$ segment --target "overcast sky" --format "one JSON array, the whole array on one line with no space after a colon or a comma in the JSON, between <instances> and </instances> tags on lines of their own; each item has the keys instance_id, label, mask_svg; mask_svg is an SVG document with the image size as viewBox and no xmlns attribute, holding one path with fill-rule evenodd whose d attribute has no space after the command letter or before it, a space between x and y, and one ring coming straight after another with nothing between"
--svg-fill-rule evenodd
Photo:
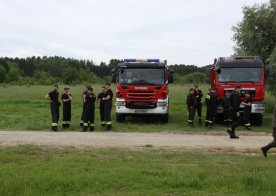
<instances>
[{"instance_id":1,"label":"overcast sky","mask_svg":"<svg viewBox=\"0 0 276 196\"><path fill-rule=\"evenodd\" d=\"M212 63L214 57L233 55L232 26L242 20L242 6L247 5L252 5L256 3L268 2L268 0L8 0L0 0L0 56L16 57L41 56L51 56L55 55L80 59L90 59L97 63L114 58L154 58L167 59L170 64L193 64L201 66Z\"/></svg>"}]
</instances>

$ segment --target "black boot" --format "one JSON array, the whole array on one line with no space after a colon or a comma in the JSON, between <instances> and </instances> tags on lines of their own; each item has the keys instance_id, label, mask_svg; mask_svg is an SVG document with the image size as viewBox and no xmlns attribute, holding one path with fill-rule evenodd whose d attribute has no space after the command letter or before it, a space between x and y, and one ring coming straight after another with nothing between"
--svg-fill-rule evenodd
<instances>
[{"instance_id":1,"label":"black boot","mask_svg":"<svg viewBox=\"0 0 276 196\"><path fill-rule=\"evenodd\" d=\"M267 158L267 153L273 146L270 144L267 145L262 147L261 146L261 150L265 158L266 156Z\"/></svg>"},{"instance_id":2,"label":"black boot","mask_svg":"<svg viewBox=\"0 0 276 196\"><path fill-rule=\"evenodd\" d=\"M90 126L90 130L91 132L94 131L94 126Z\"/></svg>"},{"instance_id":3,"label":"black boot","mask_svg":"<svg viewBox=\"0 0 276 196\"><path fill-rule=\"evenodd\" d=\"M249 126L245 126L245 130L246 130L250 131L251 129L251 127Z\"/></svg>"},{"instance_id":4,"label":"black boot","mask_svg":"<svg viewBox=\"0 0 276 196\"><path fill-rule=\"evenodd\" d=\"M107 124L109 125L106 125L106 130L109 131L112 129L112 125L111 124Z\"/></svg>"},{"instance_id":5,"label":"black boot","mask_svg":"<svg viewBox=\"0 0 276 196\"><path fill-rule=\"evenodd\" d=\"M87 132L88 126L83 126L83 132Z\"/></svg>"},{"instance_id":6,"label":"black boot","mask_svg":"<svg viewBox=\"0 0 276 196\"><path fill-rule=\"evenodd\" d=\"M68 124L67 123L66 128L70 128L70 124Z\"/></svg>"},{"instance_id":7,"label":"black boot","mask_svg":"<svg viewBox=\"0 0 276 196\"><path fill-rule=\"evenodd\" d=\"M229 133L230 139L239 139L239 138L236 134L235 136L235 131L230 128L228 128L227 131L228 135Z\"/></svg>"},{"instance_id":8,"label":"black boot","mask_svg":"<svg viewBox=\"0 0 276 196\"><path fill-rule=\"evenodd\" d=\"M67 124L62 124L62 128L65 129L67 126Z\"/></svg>"},{"instance_id":9,"label":"black boot","mask_svg":"<svg viewBox=\"0 0 276 196\"><path fill-rule=\"evenodd\" d=\"M57 129L57 126L52 126L51 130L52 128L52 131L57 131L58 127Z\"/></svg>"},{"instance_id":10,"label":"black boot","mask_svg":"<svg viewBox=\"0 0 276 196\"><path fill-rule=\"evenodd\" d=\"M199 118L199 126L202 126L202 120L203 119Z\"/></svg>"},{"instance_id":11,"label":"black boot","mask_svg":"<svg viewBox=\"0 0 276 196\"><path fill-rule=\"evenodd\" d=\"M205 123L205 127L207 128L209 124L206 120Z\"/></svg>"},{"instance_id":12,"label":"black boot","mask_svg":"<svg viewBox=\"0 0 276 196\"><path fill-rule=\"evenodd\" d=\"M83 122L80 122L80 127L83 127Z\"/></svg>"}]
</instances>

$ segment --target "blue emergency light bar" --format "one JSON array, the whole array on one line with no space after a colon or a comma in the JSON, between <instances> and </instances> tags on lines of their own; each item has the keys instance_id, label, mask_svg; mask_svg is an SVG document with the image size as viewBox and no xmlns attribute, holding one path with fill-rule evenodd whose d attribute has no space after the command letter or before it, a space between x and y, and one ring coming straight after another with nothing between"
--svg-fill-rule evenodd
<instances>
[{"instance_id":1,"label":"blue emergency light bar","mask_svg":"<svg viewBox=\"0 0 276 196\"><path fill-rule=\"evenodd\" d=\"M127 63L142 62L154 63L158 63L161 61L158 59L124 59L124 62Z\"/></svg>"}]
</instances>

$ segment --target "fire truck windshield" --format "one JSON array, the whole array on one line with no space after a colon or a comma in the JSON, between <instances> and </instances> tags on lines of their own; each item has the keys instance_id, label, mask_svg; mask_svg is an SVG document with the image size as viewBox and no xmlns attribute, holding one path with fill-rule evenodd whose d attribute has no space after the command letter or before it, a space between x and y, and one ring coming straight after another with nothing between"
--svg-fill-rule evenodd
<instances>
[{"instance_id":1,"label":"fire truck windshield","mask_svg":"<svg viewBox=\"0 0 276 196\"><path fill-rule=\"evenodd\" d=\"M142 69L140 68L124 68L126 69L122 69L119 73L119 82L120 84L129 85L161 85L165 83L165 72L164 68L157 68L159 69L153 68L155 69L147 68Z\"/></svg>"},{"instance_id":2,"label":"fire truck windshield","mask_svg":"<svg viewBox=\"0 0 276 196\"><path fill-rule=\"evenodd\" d=\"M221 73L218 76L218 81L221 82L227 83L228 82L260 82L262 78L262 69L260 68L252 68L248 67L244 68L229 68L223 67L219 69L221 69Z\"/></svg>"}]
</instances>

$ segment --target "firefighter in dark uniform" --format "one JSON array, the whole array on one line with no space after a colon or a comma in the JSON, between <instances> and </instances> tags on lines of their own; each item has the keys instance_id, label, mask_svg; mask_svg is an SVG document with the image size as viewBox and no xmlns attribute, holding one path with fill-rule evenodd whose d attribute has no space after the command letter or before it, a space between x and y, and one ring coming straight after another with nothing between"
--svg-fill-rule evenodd
<instances>
[{"instance_id":1,"label":"firefighter in dark uniform","mask_svg":"<svg viewBox=\"0 0 276 196\"><path fill-rule=\"evenodd\" d=\"M250 94L247 90L245 93L245 101L242 102L242 106L243 104L245 108L244 107L243 122L246 130L251 130L251 125L250 120L252 105L252 99Z\"/></svg>"},{"instance_id":2,"label":"firefighter in dark uniform","mask_svg":"<svg viewBox=\"0 0 276 196\"><path fill-rule=\"evenodd\" d=\"M65 88L64 89L65 92L64 92L61 97L63 104L63 120L62 127L65 128L69 128L71 123L71 106L72 96L69 92L69 88L67 87Z\"/></svg>"},{"instance_id":3,"label":"firefighter in dark uniform","mask_svg":"<svg viewBox=\"0 0 276 196\"><path fill-rule=\"evenodd\" d=\"M267 152L272 148L276 148L276 106L275 104L272 118L272 125L273 131L272 135L274 139L274 140L265 146L264 145L261 149L264 156L267 157Z\"/></svg>"},{"instance_id":4,"label":"firefighter in dark uniform","mask_svg":"<svg viewBox=\"0 0 276 196\"><path fill-rule=\"evenodd\" d=\"M113 93L111 89L110 88L110 83L106 83L105 86L105 97L102 98L104 105L104 118L106 126L106 130L111 130L112 126L111 117L112 103Z\"/></svg>"},{"instance_id":5,"label":"firefighter in dark uniform","mask_svg":"<svg viewBox=\"0 0 276 196\"><path fill-rule=\"evenodd\" d=\"M53 87L53 90L46 95L45 98L50 101L50 107L52 119L51 129L54 131L57 131L58 127L59 115L59 108L61 104L59 101L59 97L58 86L56 83Z\"/></svg>"},{"instance_id":6,"label":"firefighter in dark uniform","mask_svg":"<svg viewBox=\"0 0 276 196\"><path fill-rule=\"evenodd\" d=\"M242 120L241 119L241 115L239 111L240 107L240 102L241 104L240 98L240 94L241 88L238 84L238 86L236 86L234 91L230 93L230 109L232 116L233 123L231 125L227 130L227 132L230 136L230 139L236 139L240 138L235 134L235 128L239 126Z\"/></svg>"},{"instance_id":7,"label":"firefighter in dark uniform","mask_svg":"<svg viewBox=\"0 0 276 196\"><path fill-rule=\"evenodd\" d=\"M201 99L203 96L202 91L198 88L198 84L197 84L195 85L194 86L194 95L196 99L195 112L197 111L199 123L199 126L202 126L202 106Z\"/></svg>"},{"instance_id":8,"label":"firefighter in dark uniform","mask_svg":"<svg viewBox=\"0 0 276 196\"><path fill-rule=\"evenodd\" d=\"M194 122L195 110L196 102L196 98L194 94L194 89L192 88L190 88L189 93L187 96L186 104L187 104L188 111L189 115L188 120L189 126L193 126Z\"/></svg>"},{"instance_id":9,"label":"firefighter in dark uniform","mask_svg":"<svg viewBox=\"0 0 276 196\"><path fill-rule=\"evenodd\" d=\"M94 131L94 127L95 109L95 105L96 97L93 92L93 88L92 87L88 87L87 89L87 93L85 97L84 98L84 109L83 126L83 130L85 133L88 129L89 126L90 131Z\"/></svg>"},{"instance_id":10,"label":"firefighter in dark uniform","mask_svg":"<svg viewBox=\"0 0 276 196\"><path fill-rule=\"evenodd\" d=\"M232 122L232 118L230 110L230 94L227 90L225 93L225 97L224 97L222 105L223 107L224 120L224 124L227 126L230 126L228 125Z\"/></svg>"},{"instance_id":11,"label":"firefighter in dark uniform","mask_svg":"<svg viewBox=\"0 0 276 196\"><path fill-rule=\"evenodd\" d=\"M101 126L104 127L105 125L104 110L104 102L102 98L106 97L105 96L105 86L102 86L101 93L99 93L97 98L97 102L99 102L100 118L101 122Z\"/></svg>"},{"instance_id":12,"label":"firefighter in dark uniform","mask_svg":"<svg viewBox=\"0 0 276 196\"><path fill-rule=\"evenodd\" d=\"M91 86L87 85L86 88L82 93L82 100L84 100L85 96L87 95L88 89L89 88L91 88ZM84 113L84 104L85 106L84 102L83 102L82 113L80 123L80 127L84 126L83 125Z\"/></svg>"},{"instance_id":13,"label":"firefighter in dark uniform","mask_svg":"<svg viewBox=\"0 0 276 196\"><path fill-rule=\"evenodd\" d=\"M216 94L216 90L215 88L211 88L210 90L209 88L209 92L206 96L205 103L206 101L207 111L205 123L205 126L209 128L210 129L212 129L215 119L217 107L218 105L218 99Z\"/></svg>"}]
</instances>

